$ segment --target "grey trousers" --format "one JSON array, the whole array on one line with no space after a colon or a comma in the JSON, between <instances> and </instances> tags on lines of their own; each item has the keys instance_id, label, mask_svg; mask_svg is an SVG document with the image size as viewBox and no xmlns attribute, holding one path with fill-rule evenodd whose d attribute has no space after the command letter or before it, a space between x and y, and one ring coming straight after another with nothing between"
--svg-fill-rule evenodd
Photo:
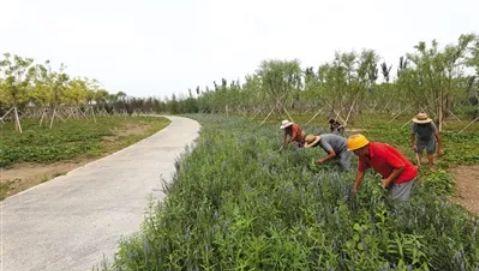
<instances>
[{"instance_id":1,"label":"grey trousers","mask_svg":"<svg viewBox=\"0 0 479 271\"><path fill-rule=\"evenodd\" d=\"M346 171L348 171L350 168L352 153L353 152L346 151L342 151L338 156L338 162L342 169Z\"/></svg>"},{"instance_id":2,"label":"grey trousers","mask_svg":"<svg viewBox=\"0 0 479 271\"><path fill-rule=\"evenodd\" d=\"M412 189L413 189L415 183L415 179L405 183L399 184L392 184L388 189L390 192L390 198L394 200L401 201L408 201L410 197Z\"/></svg>"}]
</instances>

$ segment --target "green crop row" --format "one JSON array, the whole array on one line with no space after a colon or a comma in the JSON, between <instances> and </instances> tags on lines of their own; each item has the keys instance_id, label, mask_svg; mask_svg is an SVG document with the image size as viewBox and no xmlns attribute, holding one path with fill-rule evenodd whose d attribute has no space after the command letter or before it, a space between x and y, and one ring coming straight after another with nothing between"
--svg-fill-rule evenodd
<instances>
[{"instance_id":1,"label":"green crop row","mask_svg":"<svg viewBox=\"0 0 479 271\"><path fill-rule=\"evenodd\" d=\"M24 133L20 134L14 131L12 127L8 124L0 125L0 167L8 166L19 162L51 162L72 159L81 156L97 156L120 148L144 137L162 128L170 122L163 118L135 117L129 117L111 116L109 117L98 117L95 122L93 119L70 119L63 122L59 122L55 128L51 129L47 127L38 125L37 121L31 120L25 120L23 124L24 128ZM140 134L117 135L116 132L123 129L128 129L128 125L144 125L148 128ZM106 142L104 138L109 137L116 137L113 143Z\"/></svg>"},{"instance_id":2,"label":"green crop row","mask_svg":"<svg viewBox=\"0 0 479 271\"><path fill-rule=\"evenodd\" d=\"M279 152L281 137L277 125L261 126L243 119L214 116L194 115L203 125L200 138L195 149L180 163L173 184L167 187L168 197L163 203L153 206L139 234L123 241L109 270L477 270L479 266L479 220L445 198L442 180L437 181L439 185L418 183L410 202L399 204L392 203L379 185L379 177L369 173L356 198L350 197L350 190L355 172L340 172L336 165L316 166L312 161L323 153L319 150L299 150L289 149Z\"/></svg>"}]
</instances>

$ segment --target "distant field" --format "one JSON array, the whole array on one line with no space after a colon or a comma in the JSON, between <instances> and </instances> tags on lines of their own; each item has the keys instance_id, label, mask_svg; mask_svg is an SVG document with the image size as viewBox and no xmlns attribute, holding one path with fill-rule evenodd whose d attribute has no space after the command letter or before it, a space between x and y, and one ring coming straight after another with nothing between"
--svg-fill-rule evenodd
<instances>
[{"instance_id":1,"label":"distant field","mask_svg":"<svg viewBox=\"0 0 479 271\"><path fill-rule=\"evenodd\" d=\"M45 163L65 160L82 157L96 157L122 148L152 134L157 131L165 127L170 121L164 118L148 117L123 117L115 116L113 117L98 117L96 123L92 119L84 120L68 120L64 122L59 122L51 129L45 126L40 127L37 121L29 120L24 120L22 124L24 130L23 134L16 133L10 125L3 125L0 129L0 167L7 167L19 162L32 162Z\"/></svg>"},{"instance_id":2,"label":"distant field","mask_svg":"<svg viewBox=\"0 0 479 271\"><path fill-rule=\"evenodd\" d=\"M38 121L30 120L23 120L24 134L19 134L13 130L13 126L9 124L1 126L0 131L0 201L4 198L61 175L90 161L118 150L149 136L167 126L170 122L167 118L153 117L126 117L112 116L110 117L99 117L96 122L92 120L69 120L57 123L53 129L38 126Z\"/></svg>"}]
</instances>

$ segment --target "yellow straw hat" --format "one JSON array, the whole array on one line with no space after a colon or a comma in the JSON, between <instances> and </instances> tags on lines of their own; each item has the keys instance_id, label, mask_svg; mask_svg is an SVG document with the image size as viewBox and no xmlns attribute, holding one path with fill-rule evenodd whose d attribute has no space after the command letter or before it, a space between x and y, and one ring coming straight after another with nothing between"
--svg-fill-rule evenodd
<instances>
[{"instance_id":1,"label":"yellow straw hat","mask_svg":"<svg viewBox=\"0 0 479 271\"><path fill-rule=\"evenodd\" d=\"M321 139L319 135L316 136L312 134L308 134L305 138L305 143L304 147L307 148L309 148L315 146L320 140Z\"/></svg>"},{"instance_id":2,"label":"yellow straw hat","mask_svg":"<svg viewBox=\"0 0 479 271\"><path fill-rule=\"evenodd\" d=\"M361 148L369 144L369 142L367 138L364 135L360 134L354 134L356 135L351 135L347 140L347 147L348 151L353 151Z\"/></svg>"},{"instance_id":3,"label":"yellow straw hat","mask_svg":"<svg viewBox=\"0 0 479 271\"><path fill-rule=\"evenodd\" d=\"M423 124L432 122L432 119L428 117L427 113L423 112L421 112L417 114L412 120L414 123Z\"/></svg>"}]
</instances>

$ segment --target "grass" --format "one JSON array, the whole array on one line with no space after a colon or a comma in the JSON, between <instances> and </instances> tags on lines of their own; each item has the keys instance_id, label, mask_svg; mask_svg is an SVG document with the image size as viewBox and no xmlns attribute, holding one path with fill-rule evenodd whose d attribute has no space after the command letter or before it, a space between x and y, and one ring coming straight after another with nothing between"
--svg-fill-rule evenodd
<instances>
[{"instance_id":1,"label":"grass","mask_svg":"<svg viewBox=\"0 0 479 271\"><path fill-rule=\"evenodd\" d=\"M167 199L153 208L143 224L142 231L135 236L123 241L110 270L412 270L476 270L479 266L479 220L459 207L451 203L439 192L422 184L418 185L410 202L402 204L392 204L381 187L377 175L369 174L356 198L349 197L354 172L339 172L333 163L318 167L312 162L320 155L320 150L287 150L279 152L280 136L276 122L260 127L256 123L237 118L225 119L219 116L197 116L203 126L197 146L178 166L178 172L169 190Z\"/></svg>"},{"instance_id":2,"label":"grass","mask_svg":"<svg viewBox=\"0 0 479 271\"><path fill-rule=\"evenodd\" d=\"M58 122L53 129L39 126L36 120L23 120L22 124L24 130L24 134L19 134L12 129L9 125L0 126L0 167L6 167L21 162L49 163L50 162L74 159L79 158L87 158L98 157L113 152L142 139L165 127L170 121L164 118L148 117L130 117L110 116L108 117L98 117L96 123L92 120L77 120L71 119L64 122ZM141 129L137 132L131 134L129 130L131 127Z\"/></svg>"},{"instance_id":3,"label":"grass","mask_svg":"<svg viewBox=\"0 0 479 271\"><path fill-rule=\"evenodd\" d=\"M6 198L8 194L8 192L13 181L7 181L5 182L0 182L0 201Z\"/></svg>"}]
</instances>

